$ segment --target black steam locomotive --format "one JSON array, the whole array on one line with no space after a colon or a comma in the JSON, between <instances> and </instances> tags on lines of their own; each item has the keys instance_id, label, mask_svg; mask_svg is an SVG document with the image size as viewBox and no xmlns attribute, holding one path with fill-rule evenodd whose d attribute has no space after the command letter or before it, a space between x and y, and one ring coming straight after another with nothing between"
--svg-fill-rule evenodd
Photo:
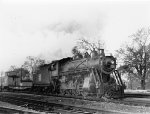
<instances>
[{"instance_id":1,"label":"black steam locomotive","mask_svg":"<svg viewBox=\"0 0 150 114\"><path fill-rule=\"evenodd\" d=\"M31 91L38 92L45 94L49 94L76 97L74 96L91 97L95 97L102 98L100 97L113 98L118 98L123 97L125 85L124 85L120 76L117 70L116 69L116 59L112 56L105 56L104 51L105 50L100 50L99 53L92 52L91 56L80 57L78 55L73 58L70 57L61 59L61 60L52 61L50 64L46 64L42 66L40 66L38 71L33 75L33 84L31 88Z\"/></svg>"},{"instance_id":2,"label":"black steam locomotive","mask_svg":"<svg viewBox=\"0 0 150 114\"><path fill-rule=\"evenodd\" d=\"M110 98L119 98L124 96L124 92L125 86L122 81L121 77L116 69L116 59L112 56L105 56L104 50L102 48L98 53L94 50L89 56L87 52L83 58L81 55L76 55L73 57L64 58L59 60L53 61L49 64L47 64L40 66L38 70L33 74L33 78L31 82L31 80L25 80L22 76L27 77L25 76L31 77L27 75L29 73L24 73L22 69L10 72L6 72L7 76L7 80L6 87L9 90L17 91L21 91L22 92L23 90L36 93L51 95L58 95L65 96L78 97L76 96L83 97L95 97L99 98L103 97Z\"/></svg>"}]
</instances>

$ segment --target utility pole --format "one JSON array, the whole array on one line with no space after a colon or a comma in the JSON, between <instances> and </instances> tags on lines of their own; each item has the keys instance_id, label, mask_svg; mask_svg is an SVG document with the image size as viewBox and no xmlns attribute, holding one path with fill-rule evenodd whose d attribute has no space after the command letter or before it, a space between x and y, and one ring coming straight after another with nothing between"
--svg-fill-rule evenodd
<instances>
[{"instance_id":1,"label":"utility pole","mask_svg":"<svg viewBox=\"0 0 150 114\"><path fill-rule=\"evenodd\" d=\"M21 80L21 84L23 80L22 69L23 71L23 65L21 65L21 69L20 70L21 74L20 78Z\"/></svg>"},{"instance_id":2,"label":"utility pole","mask_svg":"<svg viewBox=\"0 0 150 114\"><path fill-rule=\"evenodd\" d=\"M1 70L1 92L2 90L2 78L3 72Z\"/></svg>"}]
</instances>

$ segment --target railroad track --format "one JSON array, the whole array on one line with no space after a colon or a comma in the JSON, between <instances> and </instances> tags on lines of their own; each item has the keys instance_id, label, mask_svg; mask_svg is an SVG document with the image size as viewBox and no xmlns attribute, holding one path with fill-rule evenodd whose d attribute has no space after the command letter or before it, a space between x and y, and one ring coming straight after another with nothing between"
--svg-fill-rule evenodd
<instances>
[{"instance_id":1,"label":"railroad track","mask_svg":"<svg viewBox=\"0 0 150 114\"><path fill-rule=\"evenodd\" d=\"M83 100L96 101L103 101L105 100L99 98L93 97L95 98L91 97L84 98L80 96L71 96L67 95L69 96L56 95L48 94L49 95L46 94L34 93L36 95L42 95L47 96L58 97L69 98L82 99L82 100L85 99ZM125 92L124 97L119 99L128 98L150 98L150 94L139 93L135 93ZM34 94L32 93L26 93L29 94Z\"/></svg>"},{"instance_id":2,"label":"railroad track","mask_svg":"<svg viewBox=\"0 0 150 114\"><path fill-rule=\"evenodd\" d=\"M25 111L21 110L8 107L1 107L0 105L0 114L38 114L35 112L29 111Z\"/></svg>"},{"instance_id":3,"label":"railroad track","mask_svg":"<svg viewBox=\"0 0 150 114\"><path fill-rule=\"evenodd\" d=\"M19 92L19 94L23 94L32 95L34 94L35 95L50 96L53 97L68 98L73 98L81 100L96 101L103 101L105 100L99 98L93 97L95 98L91 97L83 98L84 97L78 96L68 96L70 95L66 96L68 95L64 96L60 95L44 94L36 93L22 92L23 93ZM134 93L125 93L124 98L150 98L150 95L148 94ZM15 93L15 94L18 92L5 92L8 93ZM120 99L122 99L121 97Z\"/></svg>"},{"instance_id":4,"label":"railroad track","mask_svg":"<svg viewBox=\"0 0 150 114\"><path fill-rule=\"evenodd\" d=\"M143 100L139 98L149 98L150 98L150 96L146 94L130 94L132 93L128 94L129 93L125 94L125 97L121 99L96 99L98 98L92 99L91 97L91 99L75 98L76 102L77 101L82 101L80 100L85 101L95 101L102 102L106 101L107 102L111 102L116 103L129 105L142 106L148 106L146 107L150 106L150 101L149 99L145 100L143 99ZM33 97L31 98L35 97L35 99L41 99L41 95L43 97L53 97L54 99L58 99L59 102L59 98L61 101L62 97L64 99L68 99L73 100L74 98L72 97L67 96L69 97L55 96L49 95L51 96L36 94L35 96L32 94L25 94L23 93L18 96L22 95L23 97L27 97L27 98L31 96ZM17 94L15 93L10 93L13 94Z\"/></svg>"},{"instance_id":5,"label":"railroad track","mask_svg":"<svg viewBox=\"0 0 150 114\"><path fill-rule=\"evenodd\" d=\"M38 109L39 111L52 112L54 111L55 113L57 112L61 112L63 114L93 114L98 111L100 111L101 114L104 111L97 109L91 109L78 106L70 105L64 105L66 104L62 101L70 101L70 103L75 100L77 102L83 102L83 103L83 105L86 105L84 102L88 102L88 104L92 103L93 102L97 102L99 101L91 100L80 99L58 97L54 96L35 95L31 94L26 94L22 93L18 94L14 93L10 93L6 92L8 93L0 93L1 94L0 96L5 96L7 99L7 96L11 99L15 99L17 98L18 100L23 102L23 104L24 105L20 104L18 105L33 109ZM111 103L122 104L132 106L141 106L150 107L150 100L147 98L143 98L139 97L137 98L129 97L125 97L127 98L117 100L113 99L106 100L107 103ZM108 113L112 114L114 112L109 111L106 113L110 114ZM39 109L42 107L44 109ZM26 102L26 103L24 102L22 101L27 101ZM13 97L11 98L9 96ZM50 106L53 105L53 107ZM29 102L27 102L28 101L29 99ZM52 103L54 104L49 104ZM15 102L17 102L16 100ZM36 105L37 103L37 107ZM47 100L48 99L50 100ZM116 111L115 113L116 114Z\"/></svg>"},{"instance_id":6,"label":"railroad track","mask_svg":"<svg viewBox=\"0 0 150 114\"><path fill-rule=\"evenodd\" d=\"M58 102L59 103L53 102L48 102L29 97L30 96L26 97L25 97L17 95L11 94L1 94L0 99L1 101L8 102L12 104L14 104L31 109L41 112L46 112L50 113L59 114L61 111L61 114L95 114L99 112L101 113L104 112L108 114L118 114L115 112L108 111L104 111L97 109L92 109L83 107L67 105L65 104L61 104Z\"/></svg>"}]
</instances>

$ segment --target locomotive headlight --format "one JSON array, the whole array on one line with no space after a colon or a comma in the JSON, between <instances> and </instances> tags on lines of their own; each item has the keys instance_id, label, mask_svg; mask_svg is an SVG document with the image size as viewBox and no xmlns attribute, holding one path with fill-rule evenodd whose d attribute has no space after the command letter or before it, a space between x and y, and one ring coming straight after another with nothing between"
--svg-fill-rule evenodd
<instances>
[{"instance_id":1,"label":"locomotive headlight","mask_svg":"<svg viewBox=\"0 0 150 114\"><path fill-rule=\"evenodd\" d=\"M113 67L114 67L114 61L109 58L107 58L104 62L106 63L104 63L108 68Z\"/></svg>"},{"instance_id":2,"label":"locomotive headlight","mask_svg":"<svg viewBox=\"0 0 150 114\"><path fill-rule=\"evenodd\" d=\"M111 68L115 68L115 61L113 60L112 59L110 63L111 65L110 66Z\"/></svg>"},{"instance_id":3,"label":"locomotive headlight","mask_svg":"<svg viewBox=\"0 0 150 114\"><path fill-rule=\"evenodd\" d=\"M107 74L110 74L111 73L115 70L116 66L116 59L112 56L105 56L107 57L103 58L101 67L103 67L101 69L103 70L101 71Z\"/></svg>"}]
</instances>

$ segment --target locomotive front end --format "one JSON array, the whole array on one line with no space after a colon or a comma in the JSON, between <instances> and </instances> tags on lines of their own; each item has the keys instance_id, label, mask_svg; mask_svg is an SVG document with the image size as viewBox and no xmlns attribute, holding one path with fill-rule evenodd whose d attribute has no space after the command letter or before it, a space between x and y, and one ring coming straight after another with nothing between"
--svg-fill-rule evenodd
<instances>
[{"instance_id":1,"label":"locomotive front end","mask_svg":"<svg viewBox=\"0 0 150 114\"><path fill-rule=\"evenodd\" d=\"M116 69L116 58L115 58L112 56L103 56L101 60L100 58L100 68L99 72L100 71L99 75L101 79L101 82L99 83L103 83L103 88L99 87L104 90L102 90L105 97L110 98L116 98L123 97L124 95L124 85L122 81L121 77L119 73Z\"/></svg>"},{"instance_id":2,"label":"locomotive front end","mask_svg":"<svg viewBox=\"0 0 150 114\"><path fill-rule=\"evenodd\" d=\"M100 64L102 64L100 66L102 67L100 67L103 73L107 74L111 74L113 71L114 73L114 71L116 68L116 59L112 56L106 56L101 59L103 60L100 60Z\"/></svg>"},{"instance_id":3,"label":"locomotive front end","mask_svg":"<svg viewBox=\"0 0 150 114\"><path fill-rule=\"evenodd\" d=\"M116 59L115 57L111 55L109 56L105 56L104 52L103 54L96 56L98 57L93 58L88 62L92 62L91 65L91 70L90 74L88 78L89 78L89 82L86 80L85 79L84 83L83 88L87 88L84 85L87 85L87 81L88 83L88 88L89 86L88 93L96 93L97 97L101 97L103 96L109 98L118 98L123 97L124 93L124 86L121 77L119 73L116 69ZM96 65L96 64L99 60L99 64Z\"/></svg>"}]
</instances>

